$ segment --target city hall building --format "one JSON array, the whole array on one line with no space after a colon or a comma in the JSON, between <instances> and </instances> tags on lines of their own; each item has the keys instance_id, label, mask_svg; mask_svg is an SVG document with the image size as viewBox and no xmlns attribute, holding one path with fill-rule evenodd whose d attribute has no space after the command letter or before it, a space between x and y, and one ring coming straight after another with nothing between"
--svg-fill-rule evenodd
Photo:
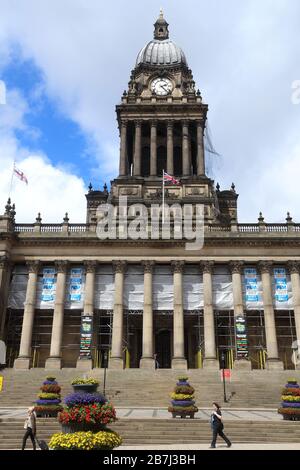
<instances>
[{"instance_id":1,"label":"city hall building","mask_svg":"<svg viewBox=\"0 0 300 470\"><path fill-rule=\"evenodd\" d=\"M36 367L52 369L70 367L86 369L103 367L107 355L109 368L154 368L156 358L161 368L186 369L219 368L221 357L225 357L227 367L250 369L294 369L297 342L300 338L300 224L295 224L288 214L285 224L268 224L261 215L256 223L238 223L237 196L234 185L226 191L208 177L206 172L204 136L208 107L202 100L183 52L169 37L168 24L161 13L155 24L154 37L139 53L128 86L116 108L120 137L119 175L111 183L110 189L95 189L90 185L86 195L87 209L86 223L72 223L66 215L62 223L44 225L39 214L34 223L20 223L15 221L16 210L9 200L0 219L0 337L7 345L7 366L19 369ZM187 239L176 223L176 214L188 214L195 228L199 207L204 209L204 245L196 249L187 249ZM124 219L128 225L136 218L129 208L140 204L149 215L155 212L158 236L151 237L150 226L140 227L142 237L134 239L124 235ZM112 215L116 223L116 236L99 237L98 228L108 203L113 208ZM163 200L167 206L175 205L177 209L163 215L159 207ZM125 213L118 202L126 197L129 210ZM163 236L169 223L171 236ZM164 171L166 182L162 185Z\"/></svg>"}]
</instances>

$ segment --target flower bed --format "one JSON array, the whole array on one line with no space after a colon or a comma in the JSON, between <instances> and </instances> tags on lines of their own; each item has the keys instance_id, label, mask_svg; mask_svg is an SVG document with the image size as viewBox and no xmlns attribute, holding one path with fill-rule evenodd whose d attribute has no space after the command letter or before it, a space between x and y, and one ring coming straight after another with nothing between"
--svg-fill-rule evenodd
<instances>
[{"instance_id":1,"label":"flower bed","mask_svg":"<svg viewBox=\"0 0 300 470\"><path fill-rule=\"evenodd\" d=\"M187 377L179 377L175 389L174 387L174 392L170 395L172 399L171 404L173 406L169 406L168 410L172 415L173 418L177 417L184 418L188 417L193 418L195 413L198 412L198 408L195 406L194 395L194 388L189 385Z\"/></svg>"},{"instance_id":2,"label":"flower bed","mask_svg":"<svg viewBox=\"0 0 300 470\"><path fill-rule=\"evenodd\" d=\"M71 383L71 385L79 385L84 384L95 385L99 385L99 381L93 378L75 378Z\"/></svg>"},{"instance_id":3,"label":"flower bed","mask_svg":"<svg viewBox=\"0 0 300 470\"><path fill-rule=\"evenodd\" d=\"M300 420L300 387L295 379L290 379L282 391L281 401L281 406L278 410L278 413L282 415L284 420Z\"/></svg>"},{"instance_id":4,"label":"flower bed","mask_svg":"<svg viewBox=\"0 0 300 470\"><path fill-rule=\"evenodd\" d=\"M42 391L38 394L38 398L35 403L36 403L35 409L38 416L50 417L57 416L57 413L63 409L61 405L61 394L60 396L61 389L54 377L48 376L40 389Z\"/></svg>"},{"instance_id":5,"label":"flower bed","mask_svg":"<svg viewBox=\"0 0 300 470\"><path fill-rule=\"evenodd\" d=\"M59 413L58 418L59 422L63 424L78 423L93 423L91 424L100 423L106 425L115 421L116 421L116 413L114 407L109 403L103 404L95 403L90 405L86 405L74 406L66 408L61 412Z\"/></svg>"},{"instance_id":6,"label":"flower bed","mask_svg":"<svg viewBox=\"0 0 300 470\"><path fill-rule=\"evenodd\" d=\"M122 444L122 439L116 432L109 430L94 433L90 432L79 432L71 434L63 434L65 433L54 434L51 438L49 445L50 448L54 450L110 450Z\"/></svg>"},{"instance_id":7,"label":"flower bed","mask_svg":"<svg viewBox=\"0 0 300 470\"><path fill-rule=\"evenodd\" d=\"M82 391L76 392L70 394L65 397L64 401L67 406L70 407L82 404L82 405L86 405L94 403L102 404L106 404L107 400L104 396L99 393L88 393Z\"/></svg>"}]
</instances>

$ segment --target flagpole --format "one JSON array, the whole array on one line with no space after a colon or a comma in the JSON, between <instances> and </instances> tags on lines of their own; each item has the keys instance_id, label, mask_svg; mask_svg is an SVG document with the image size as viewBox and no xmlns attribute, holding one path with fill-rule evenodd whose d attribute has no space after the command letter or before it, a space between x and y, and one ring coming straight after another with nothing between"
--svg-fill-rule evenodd
<instances>
[{"instance_id":1,"label":"flagpole","mask_svg":"<svg viewBox=\"0 0 300 470\"><path fill-rule=\"evenodd\" d=\"M165 191L164 173L164 169L163 172L162 176L163 184L163 188L162 203L163 207L162 208L162 222L164 225L164 212L165 208L164 207Z\"/></svg>"},{"instance_id":2,"label":"flagpole","mask_svg":"<svg viewBox=\"0 0 300 470\"><path fill-rule=\"evenodd\" d=\"M13 162L13 166L11 178L9 190L9 199L11 196L12 188L13 180L15 165L15 159Z\"/></svg>"}]
</instances>

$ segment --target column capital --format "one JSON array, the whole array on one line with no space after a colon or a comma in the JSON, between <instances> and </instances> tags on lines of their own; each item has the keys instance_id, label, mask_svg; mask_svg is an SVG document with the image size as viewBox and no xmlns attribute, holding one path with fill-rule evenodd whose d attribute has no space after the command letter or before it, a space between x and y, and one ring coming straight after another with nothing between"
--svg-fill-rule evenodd
<instances>
[{"instance_id":1,"label":"column capital","mask_svg":"<svg viewBox=\"0 0 300 470\"><path fill-rule=\"evenodd\" d=\"M135 127L141 127L142 123L142 120L140 119L136 119L135 121L134 119Z\"/></svg>"},{"instance_id":2,"label":"column capital","mask_svg":"<svg viewBox=\"0 0 300 470\"><path fill-rule=\"evenodd\" d=\"M126 119L122 119L121 122L121 127L126 128L128 124L128 120Z\"/></svg>"},{"instance_id":3,"label":"column capital","mask_svg":"<svg viewBox=\"0 0 300 470\"><path fill-rule=\"evenodd\" d=\"M236 260L238 261L231 261L229 262L229 266L231 270L232 275L233 273L242 274L244 265L244 262L240 260Z\"/></svg>"},{"instance_id":4,"label":"column capital","mask_svg":"<svg viewBox=\"0 0 300 470\"><path fill-rule=\"evenodd\" d=\"M196 119L195 122L197 127L201 127L203 130L204 125L203 127L203 121L200 119Z\"/></svg>"},{"instance_id":5,"label":"column capital","mask_svg":"<svg viewBox=\"0 0 300 470\"><path fill-rule=\"evenodd\" d=\"M153 271L154 265L155 267L155 262L151 260L144 260L143 259L142 264L144 267L144 273L152 273Z\"/></svg>"},{"instance_id":6,"label":"column capital","mask_svg":"<svg viewBox=\"0 0 300 470\"><path fill-rule=\"evenodd\" d=\"M184 268L184 264L185 264L183 260L175 260L171 262L171 266L172 266L173 273L182 273Z\"/></svg>"},{"instance_id":7,"label":"column capital","mask_svg":"<svg viewBox=\"0 0 300 470\"><path fill-rule=\"evenodd\" d=\"M95 271L97 267L97 261L95 260L86 260L85 259L84 264L86 271L86 273L95 273Z\"/></svg>"},{"instance_id":8,"label":"column capital","mask_svg":"<svg viewBox=\"0 0 300 470\"><path fill-rule=\"evenodd\" d=\"M271 261L260 261L257 266L258 266L258 270L262 273L266 273L271 274L272 269L273 265L273 262Z\"/></svg>"},{"instance_id":9,"label":"column capital","mask_svg":"<svg viewBox=\"0 0 300 470\"><path fill-rule=\"evenodd\" d=\"M113 268L115 273L124 273L127 265L126 261L117 260L112 262Z\"/></svg>"},{"instance_id":10,"label":"column capital","mask_svg":"<svg viewBox=\"0 0 300 470\"><path fill-rule=\"evenodd\" d=\"M188 127L189 123L189 120L188 119L184 119L183 121L182 119L182 127Z\"/></svg>"},{"instance_id":11,"label":"column capital","mask_svg":"<svg viewBox=\"0 0 300 470\"><path fill-rule=\"evenodd\" d=\"M150 125L151 127L155 127L156 129L158 122L158 120L156 119L151 119L150 121Z\"/></svg>"},{"instance_id":12,"label":"column capital","mask_svg":"<svg viewBox=\"0 0 300 470\"><path fill-rule=\"evenodd\" d=\"M167 128L171 130L172 130L174 126L174 120L169 120L171 119L167 120Z\"/></svg>"},{"instance_id":13,"label":"column capital","mask_svg":"<svg viewBox=\"0 0 300 470\"><path fill-rule=\"evenodd\" d=\"M67 271L68 265L68 261L64 260L55 260L55 266L57 273L64 273L64 275Z\"/></svg>"},{"instance_id":14,"label":"column capital","mask_svg":"<svg viewBox=\"0 0 300 470\"><path fill-rule=\"evenodd\" d=\"M290 274L294 274L295 273L299 274L300 270L300 261L290 260L287 262L287 266L289 270Z\"/></svg>"},{"instance_id":15,"label":"column capital","mask_svg":"<svg viewBox=\"0 0 300 470\"><path fill-rule=\"evenodd\" d=\"M212 274L213 272L214 265L214 261L201 261L200 263L200 267L203 273L207 273Z\"/></svg>"},{"instance_id":16,"label":"column capital","mask_svg":"<svg viewBox=\"0 0 300 470\"><path fill-rule=\"evenodd\" d=\"M28 273L32 273L37 274L39 270L40 266L40 261L38 260L34 260L32 261L28 261L27 260L26 265L28 268Z\"/></svg>"}]
</instances>

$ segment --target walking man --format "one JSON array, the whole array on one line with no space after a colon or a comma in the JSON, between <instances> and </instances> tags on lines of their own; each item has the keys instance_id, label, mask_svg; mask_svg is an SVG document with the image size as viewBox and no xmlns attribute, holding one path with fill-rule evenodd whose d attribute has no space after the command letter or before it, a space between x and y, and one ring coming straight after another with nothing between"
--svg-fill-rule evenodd
<instances>
[{"instance_id":1,"label":"walking man","mask_svg":"<svg viewBox=\"0 0 300 470\"><path fill-rule=\"evenodd\" d=\"M217 437L218 435L223 438L227 445L227 447L231 447L231 445L232 445L230 441L223 432L224 426L222 420L222 415L220 407L217 403L213 402L213 412L211 416L211 426L213 434L213 437L210 448L216 448L216 443Z\"/></svg>"},{"instance_id":2,"label":"walking man","mask_svg":"<svg viewBox=\"0 0 300 470\"><path fill-rule=\"evenodd\" d=\"M29 409L28 407L28 415L25 421L24 425L25 433L23 439L22 450L25 450L25 448L28 437L30 437L33 446L33 450L36 450L36 444L35 440L36 430L36 414L34 410L34 407L30 407Z\"/></svg>"}]
</instances>

